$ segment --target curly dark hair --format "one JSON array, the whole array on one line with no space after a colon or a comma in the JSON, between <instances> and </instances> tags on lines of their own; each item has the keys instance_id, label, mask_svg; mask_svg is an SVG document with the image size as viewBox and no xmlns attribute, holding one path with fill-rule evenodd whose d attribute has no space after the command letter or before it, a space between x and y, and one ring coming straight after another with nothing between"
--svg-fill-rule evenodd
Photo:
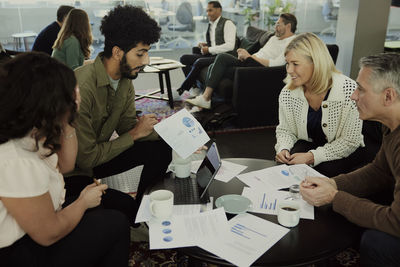
<instances>
[{"instance_id":1,"label":"curly dark hair","mask_svg":"<svg viewBox=\"0 0 400 267\"><path fill-rule=\"evenodd\" d=\"M39 140L45 137L44 147L49 148L53 153L60 149L60 137L63 124L66 118L68 123L72 125L75 119L77 112L77 106L75 102L75 89L77 82L73 71L62 63L42 52L22 53L0 67L0 105L3 109L0 113L0 144L16 138L21 138L25 136L33 129L37 129L35 136L37 149Z\"/></svg>"},{"instance_id":2,"label":"curly dark hair","mask_svg":"<svg viewBox=\"0 0 400 267\"><path fill-rule=\"evenodd\" d=\"M137 46L137 44L141 42L144 44L149 45L158 41L160 37L160 33L161 29L158 25L156 21L151 18L140 8L128 5L123 6L118 6L113 9L102 19L100 29L105 38L104 51L104 55L107 59L112 56L112 47L117 46L122 49L125 53Z\"/></svg>"}]
</instances>

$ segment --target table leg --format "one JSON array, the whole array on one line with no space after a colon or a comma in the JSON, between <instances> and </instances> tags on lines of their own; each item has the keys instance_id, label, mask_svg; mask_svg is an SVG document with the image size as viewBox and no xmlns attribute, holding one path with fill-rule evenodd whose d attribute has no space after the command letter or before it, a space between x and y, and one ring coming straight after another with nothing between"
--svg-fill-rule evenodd
<instances>
[{"instance_id":1,"label":"table leg","mask_svg":"<svg viewBox=\"0 0 400 267\"><path fill-rule=\"evenodd\" d=\"M168 69L167 71L166 69L165 73L167 89L169 105L170 105L170 106L172 110L174 106L173 103L173 97L172 93L170 77Z\"/></svg>"},{"instance_id":2,"label":"table leg","mask_svg":"<svg viewBox=\"0 0 400 267\"><path fill-rule=\"evenodd\" d=\"M164 72L160 72L158 73L159 77L160 91L161 94L165 93L164 92L164 86L162 73Z\"/></svg>"}]
</instances>

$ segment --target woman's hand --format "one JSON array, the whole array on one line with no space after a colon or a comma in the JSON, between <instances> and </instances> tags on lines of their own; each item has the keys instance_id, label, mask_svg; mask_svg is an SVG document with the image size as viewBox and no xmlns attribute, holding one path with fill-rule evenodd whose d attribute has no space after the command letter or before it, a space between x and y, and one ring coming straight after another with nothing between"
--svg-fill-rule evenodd
<instances>
[{"instance_id":1,"label":"woman's hand","mask_svg":"<svg viewBox=\"0 0 400 267\"><path fill-rule=\"evenodd\" d=\"M289 160L288 163L289 164L305 164L309 165L314 163L314 156L311 152L307 152L305 153L295 153L291 155Z\"/></svg>"},{"instance_id":2,"label":"woman's hand","mask_svg":"<svg viewBox=\"0 0 400 267\"><path fill-rule=\"evenodd\" d=\"M290 152L287 150L285 149L281 151L277 154L276 153L275 160L278 162L282 163L289 164L289 161L291 157Z\"/></svg>"},{"instance_id":3,"label":"woman's hand","mask_svg":"<svg viewBox=\"0 0 400 267\"><path fill-rule=\"evenodd\" d=\"M109 187L105 184L101 184L97 186L95 183L93 183L87 186L81 191L79 199L82 200L85 205L87 209L95 207L99 205L101 201L102 192Z\"/></svg>"}]
</instances>

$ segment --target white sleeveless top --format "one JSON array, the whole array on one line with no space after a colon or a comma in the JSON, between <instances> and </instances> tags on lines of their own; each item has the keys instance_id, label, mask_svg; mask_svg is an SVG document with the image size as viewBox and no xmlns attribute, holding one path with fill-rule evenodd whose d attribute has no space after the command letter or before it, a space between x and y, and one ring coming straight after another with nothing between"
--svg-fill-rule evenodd
<instances>
[{"instance_id":1,"label":"white sleeveless top","mask_svg":"<svg viewBox=\"0 0 400 267\"><path fill-rule=\"evenodd\" d=\"M29 136L19 139L14 139L0 145L0 248L9 246L22 237L25 233L12 216L8 212L1 200L2 197L6 197L23 198L39 196L49 191L53 203L54 209L59 210L64 201L65 192L63 176L57 169L58 156L55 153L49 157L44 156L49 153L48 149L43 148L41 142L39 145L39 151L35 151L35 140Z\"/></svg>"}]
</instances>

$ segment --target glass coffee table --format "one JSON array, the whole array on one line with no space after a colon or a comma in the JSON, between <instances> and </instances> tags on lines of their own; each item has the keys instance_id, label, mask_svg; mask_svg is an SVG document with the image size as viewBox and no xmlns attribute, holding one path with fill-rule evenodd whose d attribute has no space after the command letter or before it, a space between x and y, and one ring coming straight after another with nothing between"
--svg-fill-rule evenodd
<instances>
[{"instance_id":1,"label":"glass coffee table","mask_svg":"<svg viewBox=\"0 0 400 267\"><path fill-rule=\"evenodd\" d=\"M348 221L342 216L334 212L329 204L328 206L315 208L315 220L311 220L301 219L299 224L295 227L272 247L257 260L252 266L301 266L323 261L352 246L358 244L361 234L362 229ZM233 266L230 263L204 250L197 247L177 248L179 254L189 256L191 267L198 262L205 262L225 266ZM209 189L209 195L216 199L221 196L227 194L241 194L242 190L245 185L238 178L233 178L230 182L226 183L216 180L214 180ZM277 165L274 161L248 158L230 158L225 160L248 166L244 172L248 172ZM251 213L272 222L278 223L276 216L256 213ZM227 219L231 218L229 214Z\"/></svg>"}]
</instances>

